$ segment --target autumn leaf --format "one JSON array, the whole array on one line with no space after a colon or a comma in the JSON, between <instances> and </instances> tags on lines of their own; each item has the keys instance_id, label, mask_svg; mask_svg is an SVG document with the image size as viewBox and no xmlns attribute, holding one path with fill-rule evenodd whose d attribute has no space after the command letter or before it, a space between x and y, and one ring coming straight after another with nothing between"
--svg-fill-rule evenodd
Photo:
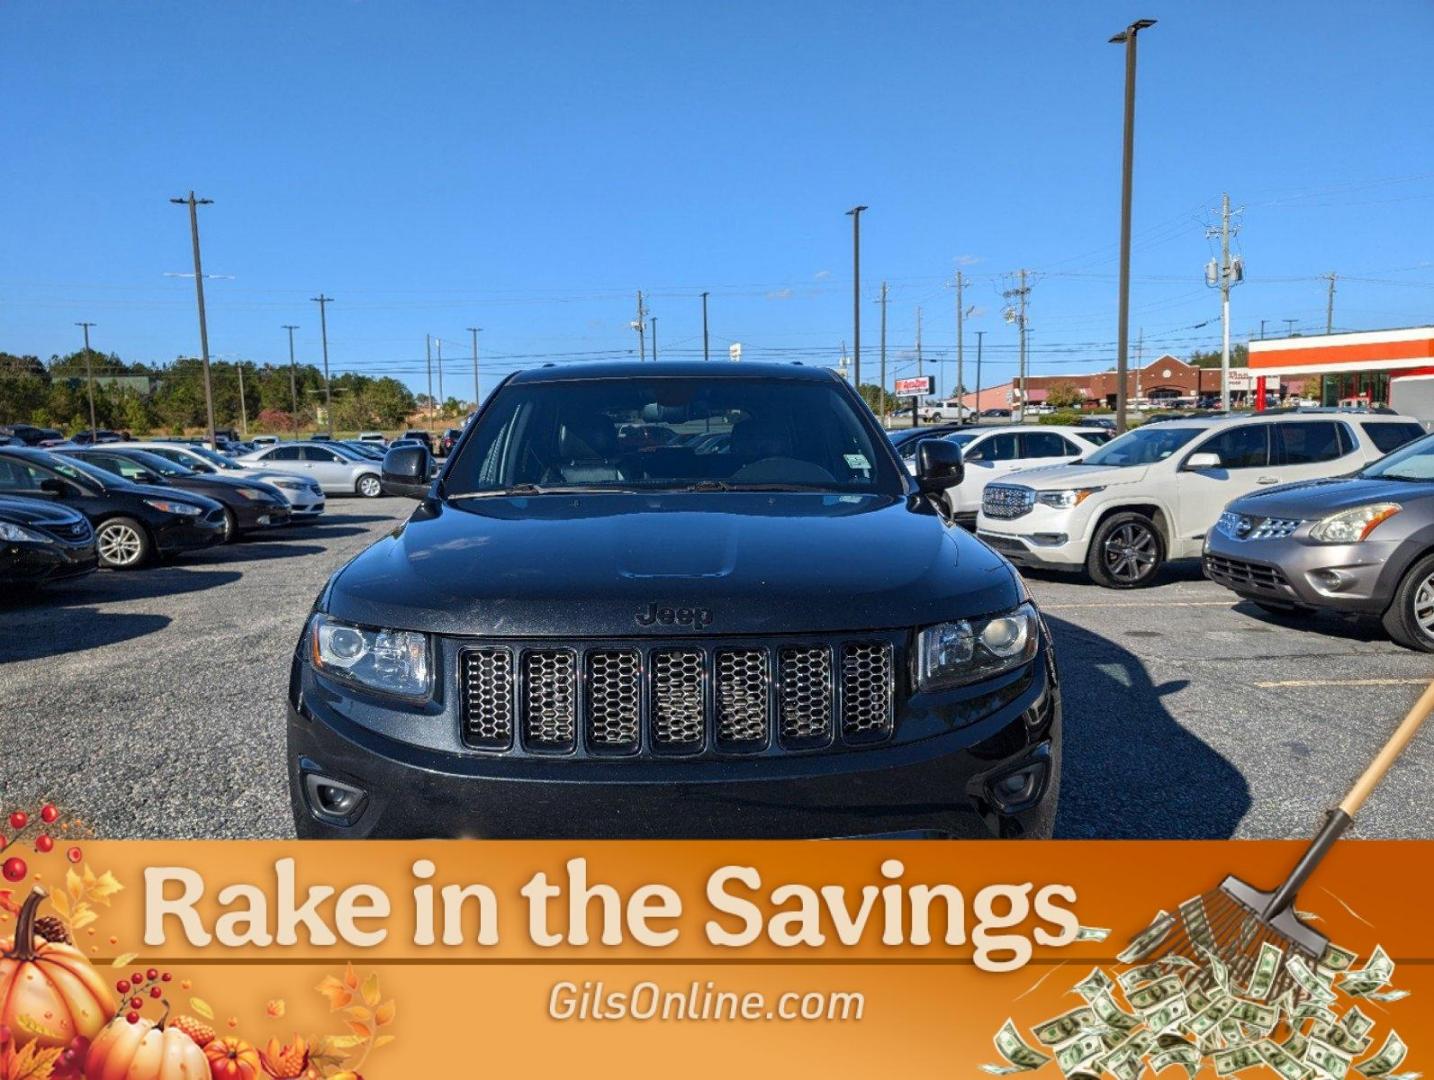
<instances>
[{"instance_id":1,"label":"autumn leaf","mask_svg":"<svg viewBox=\"0 0 1434 1080\"><path fill-rule=\"evenodd\" d=\"M115 894L123 889L122 885L110 871L106 871L92 880L88 866L85 867L88 898L108 906L109 902Z\"/></svg>"},{"instance_id":2,"label":"autumn leaf","mask_svg":"<svg viewBox=\"0 0 1434 1080\"><path fill-rule=\"evenodd\" d=\"M137 954L133 952L128 952L118 956L112 961L111 966L118 968L127 967L136 959Z\"/></svg>"},{"instance_id":3,"label":"autumn leaf","mask_svg":"<svg viewBox=\"0 0 1434 1080\"><path fill-rule=\"evenodd\" d=\"M362 1044L366 1039L355 1035L344 1035L342 1036L331 1036L324 1039L319 1050L312 1053L311 1057L317 1056L331 1059L336 1062L342 1058L342 1051L350 1050Z\"/></svg>"},{"instance_id":4,"label":"autumn leaf","mask_svg":"<svg viewBox=\"0 0 1434 1080\"><path fill-rule=\"evenodd\" d=\"M6 1080L50 1080L64 1047L40 1048L38 1043L32 1042L10 1056L4 1076Z\"/></svg>"},{"instance_id":5,"label":"autumn leaf","mask_svg":"<svg viewBox=\"0 0 1434 1080\"><path fill-rule=\"evenodd\" d=\"M336 1011L349 1005L353 999L352 991L341 981L333 976L327 976L315 989L329 1001L331 1011Z\"/></svg>"},{"instance_id":6,"label":"autumn leaf","mask_svg":"<svg viewBox=\"0 0 1434 1080\"><path fill-rule=\"evenodd\" d=\"M71 899L76 902L82 900L85 892L83 878L72 868L66 871L66 891Z\"/></svg>"},{"instance_id":7,"label":"autumn leaf","mask_svg":"<svg viewBox=\"0 0 1434 1080\"><path fill-rule=\"evenodd\" d=\"M63 920L68 922L71 916L71 907L69 898L67 894L57 892L50 896L51 904Z\"/></svg>"},{"instance_id":8,"label":"autumn leaf","mask_svg":"<svg viewBox=\"0 0 1434 1080\"><path fill-rule=\"evenodd\" d=\"M203 999L196 997L190 998L190 1007L197 1014L204 1019L212 1021L215 1017L215 1012L208 1002Z\"/></svg>"},{"instance_id":9,"label":"autumn leaf","mask_svg":"<svg viewBox=\"0 0 1434 1080\"><path fill-rule=\"evenodd\" d=\"M350 1031L362 1040L368 1040L372 1035L372 1029L367 1025L355 1020L349 1020L346 1023Z\"/></svg>"},{"instance_id":10,"label":"autumn leaf","mask_svg":"<svg viewBox=\"0 0 1434 1080\"><path fill-rule=\"evenodd\" d=\"M71 930L78 930L98 920L98 916L88 905L82 904L75 911L71 924Z\"/></svg>"},{"instance_id":11,"label":"autumn leaf","mask_svg":"<svg viewBox=\"0 0 1434 1080\"><path fill-rule=\"evenodd\" d=\"M385 1026L393 1022L396 1012L396 1004L394 1000L390 999L379 1006L374 1013L374 1019L378 1026Z\"/></svg>"},{"instance_id":12,"label":"autumn leaf","mask_svg":"<svg viewBox=\"0 0 1434 1080\"><path fill-rule=\"evenodd\" d=\"M351 1020L357 1021L365 1024L370 1022L373 1018L369 1009L363 1006L354 1006L344 1010L345 1016Z\"/></svg>"},{"instance_id":13,"label":"autumn leaf","mask_svg":"<svg viewBox=\"0 0 1434 1080\"><path fill-rule=\"evenodd\" d=\"M346 967L343 980L345 985L351 989L357 989L359 986L359 979L351 962Z\"/></svg>"},{"instance_id":14,"label":"autumn leaf","mask_svg":"<svg viewBox=\"0 0 1434 1080\"><path fill-rule=\"evenodd\" d=\"M266 1012L269 1017L277 1019L283 1017L286 1012L286 1002L282 999L273 999L268 1002L266 1006Z\"/></svg>"},{"instance_id":15,"label":"autumn leaf","mask_svg":"<svg viewBox=\"0 0 1434 1080\"><path fill-rule=\"evenodd\" d=\"M377 1036L373 1044L375 1049L380 1048L394 1041L396 1036L389 1034Z\"/></svg>"},{"instance_id":16,"label":"autumn leaf","mask_svg":"<svg viewBox=\"0 0 1434 1080\"><path fill-rule=\"evenodd\" d=\"M362 996L365 1003L371 1007L377 1005L381 998L379 979L376 973L370 973L362 982Z\"/></svg>"},{"instance_id":17,"label":"autumn leaf","mask_svg":"<svg viewBox=\"0 0 1434 1080\"><path fill-rule=\"evenodd\" d=\"M0 890L0 910L7 911L17 916L21 910L21 905L15 902L13 898L13 891L8 890Z\"/></svg>"}]
</instances>

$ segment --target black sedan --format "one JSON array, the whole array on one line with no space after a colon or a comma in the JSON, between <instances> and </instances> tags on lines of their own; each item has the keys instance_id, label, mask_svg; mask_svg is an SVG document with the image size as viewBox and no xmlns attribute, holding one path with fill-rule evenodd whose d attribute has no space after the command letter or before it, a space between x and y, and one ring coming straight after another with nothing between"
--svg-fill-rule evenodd
<instances>
[{"instance_id":1,"label":"black sedan","mask_svg":"<svg viewBox=\"0 0 1434 1080\"><path fill-rule=\"evenodd\" d=\"M282 492L272 485L258 480L241 479L201 473L159 455L132 448L99 448L62 451L68 456L73 456L134 483L160 485L197 493L221 503L224 508L224 542L231 542L241 534L283 525L289 523L290 507Z\"/></svg>"},{"instance_id":2,"label":"black sedan","mask_svg":"<svg viewBox=\"0 0 1434 1080\"><path fill-rule=\"evenodd\" d=\"M224 535L224 506L200 494L161 487L135 484L77 458L35 449L0 448L0 495L38 498L73 509L88 518L93 528L101 567L130 570L148 564L156 555L172 555L221 543Z\"/></svg>"},{"instance_id":3,"label":"black sedan","mask_svg":"<svg viewBox=\"0 0 1434 1080\"><path fill-rule=\"evenodd\" d=\"M10 587L27 587L78 577L94 571L99 566L94 532L85 516L73 510L34 499L0 497L0 583Z\"/></svg>"}]
</instances>

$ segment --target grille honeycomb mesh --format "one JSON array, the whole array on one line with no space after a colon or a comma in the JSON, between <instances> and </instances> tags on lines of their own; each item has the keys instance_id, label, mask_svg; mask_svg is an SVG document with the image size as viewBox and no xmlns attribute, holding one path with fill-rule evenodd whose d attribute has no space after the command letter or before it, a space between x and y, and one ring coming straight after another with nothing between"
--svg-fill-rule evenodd
<instances>
[{"instance_id":1,"label":"grille honeycomb mesh","mask_svg":"<svg viewBox=\"0 0 1434 1080\"><path fill-rule=\"evenodd\" d=\"M599 749L636 749L639 735L641 666L639 653L635 650L591 651L587 657L587 719L588 739Z\"/></svg>"},{"instance_id":2,"label":"grille honeycomb mesh","mask_svg":"<svg viewBox=\"0 0 1434 1080\"><path fill-rule=\"evenodd\" d=\"M855 643L844 646L842 654L842 687L841 710L843 736L849 739L872 739L885 735L891 728L893 682L891 647L884 643Z\"/></svg>"},{"instance_id":3,"label":"grille honeycomb mesh","mask_svg":"<svg viewBox=\"0 0 1434 1080\"><path fill-rule=\"evenodd\" d=\"M574 745L576 733L576 657L570 650L542 650L524 654L524 738L528 745L541 749L568 749Z\"/></svg>"},{"instance_id":4,"label":"grille honeycomb mesh","mask_svg":"<svg viewBox=\"0 0 1434 1080\"><path fill-rule=\"evenodd\" d=\"M780 653L780 728L782 740L789 744L813 744L830 740L832 720L831 652L824 646L783 648Z\"/></svg>"},{"instance_id":5,"label":"grille honeycomb mesh","mask_svg":"<svg viewBox=\"0 0 1434 1080\"><path fill-rule=\"evenodd\" d=\"M704 736L705 704L704 653L694 650L655 651L651 657L651 732L654 745L672 748L692 748L700 746Z\"/></svg>"},{"instance_id":6,"label":"grille honeycomb mesh","mask_svg":"<svg viewBox=\"0 0 1434 1080\"><path fill-rule=\"evenodd\" d=\"M464 740L470 746L491 749L504 749L512 744L514 714L512 657L507 649L468 650L463 656Z\"/></svg>"},{"instance_id":7,"label":"grille honeycomb mesh","mask_svg":"<svg viewBox=\"0 0 1434 1080\"><path fill-rule=\"evenodd\" d=\"M716 736L718 743L725 746L763 743L767 740L770 679L768 652L763 649L720 650L716 659Z\"/></svg>"}]
</instances>

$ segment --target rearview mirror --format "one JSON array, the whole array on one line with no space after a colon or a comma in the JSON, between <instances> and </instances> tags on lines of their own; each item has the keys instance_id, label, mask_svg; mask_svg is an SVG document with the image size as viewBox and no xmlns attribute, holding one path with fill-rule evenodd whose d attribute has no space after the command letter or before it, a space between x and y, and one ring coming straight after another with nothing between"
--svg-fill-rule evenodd
<instances>
[{"instance_id":1,"label":"rearview mirror","mask_svg":"<svg viewBox=\"0 0 1434 1080\"><path fill-rule=\"evenodd\" d=\"M425 497L430 483L431 463L429 452L422 444L399 446L389 450L384 456L381 473L381 484L385 493L393 496L420 499Z\"/></svg>"},{"instance_id":2,"label":"rearview mirror","mask_svg":"<svg viewBox=\"0 0 1434 1080\"><path fill-rule=\"evenodd\" d=\"M1222 467L1221 457L1215 452L1199 452L1191 455L1186 461L1185 469L1195 471L1213 469L1218 469Z\"/></svg>"},{"instance_id":3,"label":"rearview mirror","mask_svg":"<svg viewBox=\"0 0 1434 1080\"><path fill-rule=\"evenodd\" d=\"M965 469L961 451L955 444L939 439L925 439L918 445L916 453L917 466L916 473L918 486L922 493L933 494L958 485L964 480Z\"/></svg>"}]
</instances>

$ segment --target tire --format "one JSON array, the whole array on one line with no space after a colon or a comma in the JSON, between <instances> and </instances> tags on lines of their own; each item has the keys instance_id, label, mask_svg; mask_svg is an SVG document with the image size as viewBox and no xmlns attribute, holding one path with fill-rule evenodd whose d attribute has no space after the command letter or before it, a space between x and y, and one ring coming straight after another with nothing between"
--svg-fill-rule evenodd
<instances>
[{"instance_id":1,"label":"tire","mask_svg":"<svg viewBox=\"0 0 1434 1080\"><path fill-rule=\"evenodd\" d=\"M221 544L229 544L235 542L239 536L239 531L236 516L230 508L224 507L224 531Z\"/></svg>"},{"instance_id":2,"label":"tire","mask_svg":"<svg viewBox=\"0 0 1434 1080\"><path fill-rule=\"evenodd\" d=\"M147 564L153 555L152 544L144 527L135 519L124 517L112 517L102 522L96 530L96 542L101 566L108 569L123 570L137 569Z\"/></svg>"},{"instance_id":3,"label":"tire","mask_svg":"<svg viewBox=\"0 0 1434 1080\"><path fill-rule=\"evenodd\" d=\"M1143 514L1132 512L1117 512L1101 523L1093 536L1086 560L1086 570L1093 581L1104 588L1125 589L1144 587L1152 583L1166 558L1164 540L1154 521Z\"/></svg>"},{"instance_id":4,"label":"tire","mask_svg":"<svg viewBox=\"0 0 1434 1080\"><path fill-rule=\"evenodd\" d=\"M1385 630L1398 645L1417 651L1434 652L1434 552L1416 561L1405 574L1395 591L1392 601L1382 620Z\"/></svg>"},{"instance_id":5,"label":"tire","mask_svg":"<svg viewBox=\"0 0 1434 1080\"><path fill-rule=\"evenodd\" d=\"M382 495L382 486L379 477L373 474L365 474L358 479L356 486L357 495L367 498L376 498Z\"/></svg>"}]
</instances>

